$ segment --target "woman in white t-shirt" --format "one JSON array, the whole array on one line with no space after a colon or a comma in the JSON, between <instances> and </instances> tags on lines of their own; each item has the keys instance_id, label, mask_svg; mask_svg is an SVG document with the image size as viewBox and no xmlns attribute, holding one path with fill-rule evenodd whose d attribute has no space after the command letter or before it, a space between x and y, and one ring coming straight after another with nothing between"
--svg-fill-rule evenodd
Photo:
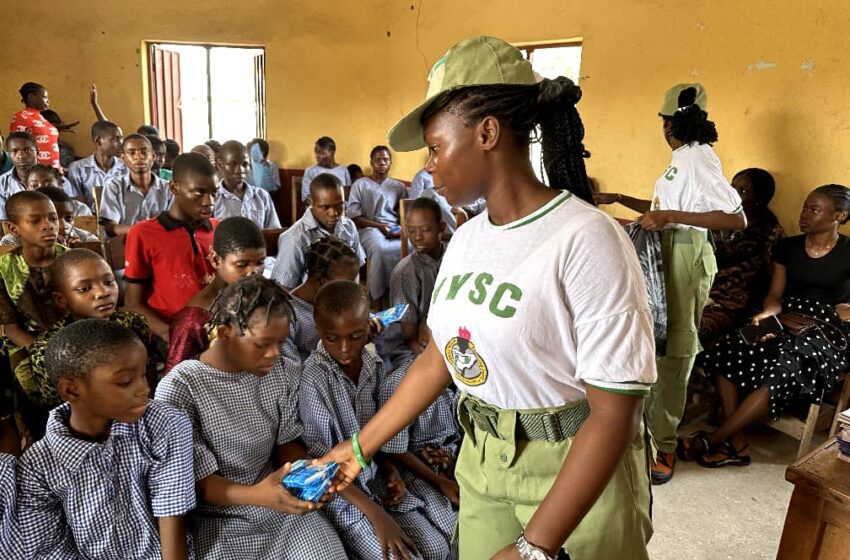
<instances>
[{"instance_id":1,"label":"woman in white t-shirt","mask_svg":"<svg viewBox=\"0 0 850 560\"><path fill-rule=\"evenodd\" d=\"M438 191L455 207L485 197L488 209L459 228L446 250L435 285L428 321L433 338L391 398L351 441L338 445L325 459L341 463L339 489L343 489L390 438L410 424L453 380L462 390L457 411L466 436L454 470L460 487L459 554L464 560L569 558L567 549L579 559L647 560L646 544L653 532L649 515L649 459L641 422L644 399L655 379L654 344L644 281L633 247L623 231L611 218L571 194L571 190L587 191L582 124L575 107L582 91L565 77L538 83L529 63L511 44L491 37L475 37L455 45L432 69L427 100L391 129L389 142L399 152L428 147L430 157L427 166ZM548 176L557 190L538 181L529 160L529 136L540 125Z\"/></svg>"},{"instance_id":2,"label":"woman in white t-shirt","mask_svg":"<svg viewBox=\"0 0 850 560\"><path fill-rule=\"evenodd\" d=\"M714 123L708 120L706 92L701 84L678 84L666 92L660 113L665 141L673 151L671 162L656 183L651 201L613 193L600 193L594 196L598 203L607 204L617 202L643 214L640 220L641 227L650 230L663 230L662 249L667 296L668 328L666 349L658 361L658 378L647 404L648 425L659 451L651 473L653 484L663 484L673 477L678 426L685 408L688 379L700 348L698 337L699 321L718 267L707 230L739 230L747 227L740 196L723 175L720 162L711 145L718 138Z\"/></svg>"}]
</instances>

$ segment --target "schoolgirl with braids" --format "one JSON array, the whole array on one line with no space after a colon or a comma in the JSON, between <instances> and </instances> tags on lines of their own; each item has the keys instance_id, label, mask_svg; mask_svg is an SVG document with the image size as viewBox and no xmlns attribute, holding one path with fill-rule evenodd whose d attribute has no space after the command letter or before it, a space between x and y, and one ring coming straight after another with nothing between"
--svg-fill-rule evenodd
<instances>
[{"instance_id":1,"label":"schoolgirl with braids","mask_svg":"<svg viewBox=\"0 0 850 560\"><path fill-rule=\"evenodd\" d=\"M672 160L655 184L652 201L613 193L599 193L596 201L603 204L618 202L642 214L639 220L642 229L662 231L662 251L668 315L666 347L657 361L658 379L647 402L648 424L658 450L651 474L653 484L663 484L673 479L677 431L686 404L688 380L700 347L698 333L701 315L718 268L708 230L743 230L747 224L741 198L724 177L719 159L711 146L719 138L714 123L707 118L707 93L701 84L677 84L667 91L659 114L665 141L672 150Z\"/></svg>"},{"instance_id":2,"label":"schoolgirl with braids","mask_svg":"<svg viewBox=\"0 0 850 560\"><path fill-rule=\"evenodd\" d=\"M307 457L297 412L297 387L299 372L294 364L283 357L282 348L287 339L293 316L291 298L277 283L258 274L250 274L225 287L214 304L210 324L210 345L198 358L180 362L158 386L155 397L184 411L193 425L198 506L193 512L191 522L196 558L275 558L290 560L309 558L336 560L346 556L333 527L316 510L324 505L297 500L280 484L293 461Z\"/></svg>"},{"instance_id":3,"label":"schoolgirl with braids","mask_svg":"<svg viewBox=\"0 0 850 560\"><path fill-rule=\"evenodd\" d=\"M196 357L208 344L206 324L211 318L212 304L226 286L247 275L263 273L266 254L266 245L260 228L251 220L243 217L231 217L220 221L214 233L211 257L215 272L214 280L191 298L185 307L174 316L169 328L169 348L163 373L166 373L182 360Z\"/></svg>"},{"instance_id":4,"label":"schoolgirl with braids","mask_svg":"<svg viewBox=\"0 0 850 560\"><path fill-rule=\"evenodd\" d=\"M319 289L328 282L336 280L355 280L359 271L359 261L355 252L346 242L334 236L326 236L312 243L304 254L308 276L306 280L290 292L293 297L292 302L295 320L290 330L290 342L297 355L291 356L302 362L315 350L320 338L315 325L313 303Z\"/></svg>"},{"instance_id":5,"label":"schoolgirl with braids","mask_svg":"<svg viewBox=\"0 0 850 560\"><path fill-rule=\"evenodd\" d=\"M353 439L339 444L323 459L341 463L337 488L345 488L391 438L411 424L453 382L461 389L458 418L466 433L454 472L460 487L459 557L465 560L563 558L587 558L648 559L646 544L650 537L648 455L641 421L644 400L655 377L654 342L644 282L634 249L620 226L582 199L590 189L583 163L582 126L575 107L581 90L566 78L538 82L529 62L512 45L493 37L476 37L457 44L433 66L427 99L390 130L390 146L401 152L427 147L430 155L426 168L433 175L435 186L454 207L485 197L488 209L459 228L444 254L426 319L433 337L389 399ZM537 180L529 158L529 141L539 125L550 187Z\"/></svg>"}]
</instances>

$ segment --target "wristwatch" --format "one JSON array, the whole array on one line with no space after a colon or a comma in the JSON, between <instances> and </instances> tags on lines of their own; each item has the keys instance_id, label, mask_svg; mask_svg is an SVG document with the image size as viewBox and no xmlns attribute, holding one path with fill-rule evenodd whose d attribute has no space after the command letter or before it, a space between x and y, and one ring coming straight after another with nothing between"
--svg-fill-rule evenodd
<instances>
[{"instance_id":1,"label":"wristwatch","mask_svg":"<svg viewBox=\"0 0 850 560\"><path fill-rule=\"evenodd\" d=\"M544 550L528 542L525 538L524 533L521 532L515 543L516 548L523 560L570 560L569 554L561 548L556 556L551 556Z\"/></svg>"}]
</instances>

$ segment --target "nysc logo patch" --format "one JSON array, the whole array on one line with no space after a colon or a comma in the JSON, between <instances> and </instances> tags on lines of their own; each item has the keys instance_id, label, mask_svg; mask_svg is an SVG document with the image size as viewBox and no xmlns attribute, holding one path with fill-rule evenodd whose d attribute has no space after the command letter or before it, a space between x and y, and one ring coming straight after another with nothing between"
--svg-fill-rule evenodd
<instances>
[{"instance_id":1,"label":"nysc logo patch","mask_svg":"<svg viewBox=\"0 0 850 560\"><path fill-rule=\"evenodd\" d=\"M481 356L477 353L475 345L472 341L472 334L464 327L459 327L458 336L451 339L446 346L444 351L446 359L451 366L457 379L464 384L470 386L479 386L486 382L488 375L487 365Z\"/></svg>"}]
</instances>

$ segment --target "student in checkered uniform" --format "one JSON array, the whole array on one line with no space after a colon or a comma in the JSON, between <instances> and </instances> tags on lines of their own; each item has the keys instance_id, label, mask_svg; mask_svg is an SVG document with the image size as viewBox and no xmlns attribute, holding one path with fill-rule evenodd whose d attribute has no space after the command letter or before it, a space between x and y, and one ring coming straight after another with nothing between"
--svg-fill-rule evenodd
<instances>
[{"instance_id":1,"label":"student in checkered uniform","mask_svg":"<svg viewBox=\"0 0 850 560\"><path fill-rule=\"evenodd\" d=\"M16 492L15 457L5 453L0 453L0 557L12 560L19 558L21 552L18 532L15 522Z\"/></svg>"},{"instance_id":2,"label":"student in checkered uniform","mask_svg":"<svg viewBox=\"0 0 850 560\"><path fill-rule=\"evenodd\" d=\"M51 411L45 437L32 446L21 459L18 477L18 517L24 558L87 558L101 560L122 560L130 558L192 558L182 517L196 506L193 471L191 426L185 415L166 403L150 401L146 375L147 351L134 332L114 322L100 319L86 319L74 322L52 338L45 353L46 366L65 403Z\"/></svg>"},{"instance_id":3,"label":"student in checkered uniform","mask_svg":"<svg viewBox=\"0 0 850 560\"><path fill-rule=\"evenodd\" d=\"M454 466L461 440L461 431L455 415L457 395L453 387L447 387L438 397L408 428L400 432L382 447L382 452L388 454L393 462L400 467L403 481L411 493L423 499L427 506L425 511L428 518L450 539L456 525L459 500L459 488L454 476ZM386 403L401 383L418 354L408 351L396 370L387 375L380 388L380 405ZM419 346L425 349L430 339L430 333L425 325L421 324L419 331Z\"/></svg>"},{"instance_id":4,"label":"student in checkered uniform","mask_svg":"<svg viewBox=\"0 0 850 560\"><path fill-rule=\"evenodd\" d=\"M273 281L258 275L250 275L226 286L214 307L210 347L195 360L181 362L159 383L155 398L173 404L188 413L194 432L195 475L200 503L190 519L198 559L318 559L337 560L345 558L345 552L333 528L317 510L320 505L299 500L290 495L280 483L292 461L307 457L306 449L300 440L302 429L297 417L297 367L283 357L281 347L288 337L291 318L290 296Z\"/></svg>"},{"instance_id":5,"label":"student in checkered uniform","mask_svg":"<svg viewBox=\"0 0 850 560\"><path fill-rule=\"evenodd\" d=\"M306 361L299 385L299 409L304 428L304 437L311 455L319 457L355 432L373 416L378 406L380 385L383 377L383 369L377 356L365 348L369 322L369 304L367 296L357 283L349 281L333 281L322 287L315 300L315 321L322 340L320 346ZM447 536L429 520L422 500L406 490L398 472L391 463L379 455L376 462L362 472L357 480L328 505L327 513L347 547L350 557L370 560L386 556L396 559L414 557L429 559L446 559L450 552Z\"/></svg>"},{"instance_id":6,"label":"student in checkered uniform","mask_svg":"<svg viewBox=\"0 0 850 560\"><path fill-rule=\"evenodd\" d=\"M336 280L355 280L359 271L359 261L355 252L346 242L334 236L326 236L314 242L308 247L304 257L307 266L308 278L291 292L295 320L290 330L290 341L297 351L299 361L304 362L317 347L320 338L316 328L313 316L314 312L313 302L320 287L328 282Z\"/></svg>"}]
</instances>

